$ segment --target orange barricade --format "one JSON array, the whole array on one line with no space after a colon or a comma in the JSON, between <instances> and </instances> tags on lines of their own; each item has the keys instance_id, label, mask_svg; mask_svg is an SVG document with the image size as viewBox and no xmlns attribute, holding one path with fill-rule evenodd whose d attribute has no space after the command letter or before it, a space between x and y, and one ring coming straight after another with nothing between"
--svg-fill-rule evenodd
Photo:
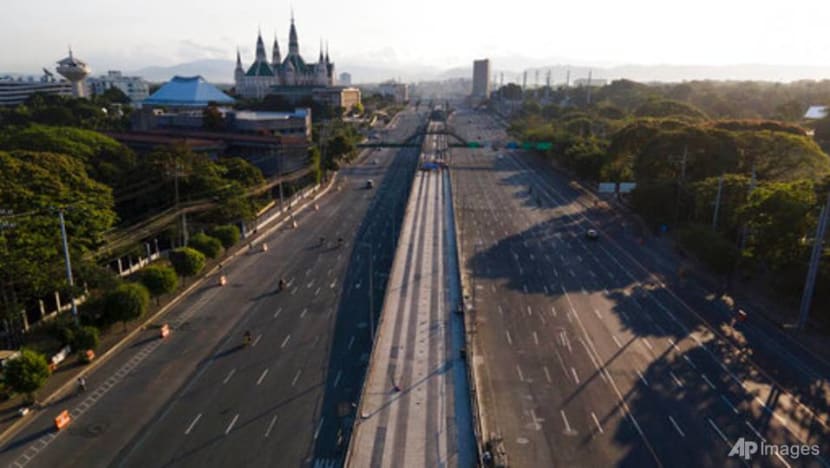
<instances>
[{"instance_id":1,"label":"orange barricade","mask_svg":"<svg viewBox=\"0 0 830 468\"><path fill-rule=\"evenodd\" d=\"M263 252L267 252L268 251L268 247L267 243L262 242L262 250Z\"/></svg>"},{"instance_id":2,"label":"orange barricade","mask_svg":"<svg viewBox=\"0 0 830 468\"><path fill-rule=\"evenodd\" d=\"M160 331L160 336L162 339L165 338L170 335L170 330L169 325L165 323L161 326Z\"/></svg>"},{"instance_id":3,"label":"orange barricade","mask_svg":"<svg viewBox=\"0 0 830 468\"><path fill-rule=\"evenodd\" d=\"M95 354L93 350L89 349L87 351L86 349L85 355L88 362L90 362L95 358Z\"/></svg>"},{"instance_id":4,"label":"orange barricade","mask_svg":"<svg viewBox=\"0 0 830 468\"><path fill-rule=\"evenodd\" d=\"M218 283L219 286L225 286L227 283L227 279L225 275L220 275Z\"/></svg>"},{"instance_id":5,"label":"orange barricade","mask_svg":"<svg viewBox=\"0 0 830 468\"><path fill-rule=\"evenodd\" d=\"M71 418L68 411L64 410L54 419L54 423L57 431L59 431L66 427L71 421Z\"/></svg>"}]
</instances>

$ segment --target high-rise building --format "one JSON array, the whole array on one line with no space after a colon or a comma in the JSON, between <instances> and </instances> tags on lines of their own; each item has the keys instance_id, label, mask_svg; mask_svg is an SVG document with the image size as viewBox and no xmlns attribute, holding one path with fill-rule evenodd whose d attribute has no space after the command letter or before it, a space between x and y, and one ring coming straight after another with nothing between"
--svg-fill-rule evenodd
<instances>
[{"instance_id":1,"label":"high-rise building","mask_svg":"<svg viewBox=\"0 0 830 468\"><path fill-rule=\"evenodd\" d=\"M390 80L379 84L378 91L381 95L394 98L396 103L403 103L409 101L409 88L407 84L397 82L393 80Z\"/></svg>"},{"instance_id":2,"label":"high-rise building","mask_svg":"<svg viewBox=\"0 0 830 468\"><path fill-rule=\"evenodd\" d=\"M490 64L489 59L485 59L481 60L475 60L473 63L473 86L472 95L474 98L485 99L489 98L490 92L490 84L489 80L490 74Z\"/></svg>"},{"instance_id":3,"label":"high-rise building","mask_svg":"<svg viewBox=\"0 0 830 468\"><path fill-rule=\"evenodd\" d=\"M339 84L345 86L350 86L352 83L352 78L351 74L347 72L344 72L339 75Z\"/></svg>"},{"instance_id":4,"label":"high-rise building","mask_svg":"<svg viewBox=\"0 0 830 468\"><path fill-rule=\"evenodd\" d=\"M104 75L87 79L87 85L93 95L102 94L111 88L117 88L123 92L132 102L137 103L145 99L149 96L149 83L141 78L136 76L125 76L119 71L114 71L110 70Z\"/></svg>"}]
</instances>

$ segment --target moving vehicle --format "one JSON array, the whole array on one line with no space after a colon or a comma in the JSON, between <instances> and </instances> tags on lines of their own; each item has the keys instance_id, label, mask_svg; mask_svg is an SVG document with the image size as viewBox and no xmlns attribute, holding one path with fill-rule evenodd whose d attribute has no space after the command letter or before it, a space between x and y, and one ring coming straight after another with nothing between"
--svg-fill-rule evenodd
<instances>
[{"instance_id":1,"label":"moving vehicle","mask_svg":"<svg viewBox=\"0 0 830 468\"><path fill-rule=\"evenodd\" d=\"M598 232L594 229L588 229L585 234L588 239L592 240L596 240L600 237L599 236Z\"/></svg>"},{"instance_id":2,"label":"moving vehicle","mask_svg":"<svg viewBox=\"0 0 830 468\"><path fill-rule=\"evenodd\" d=\"M365 186L367 189L371 189L374 187L374 183L372 179L368 179Z\"/></svg>"}]
</instances>

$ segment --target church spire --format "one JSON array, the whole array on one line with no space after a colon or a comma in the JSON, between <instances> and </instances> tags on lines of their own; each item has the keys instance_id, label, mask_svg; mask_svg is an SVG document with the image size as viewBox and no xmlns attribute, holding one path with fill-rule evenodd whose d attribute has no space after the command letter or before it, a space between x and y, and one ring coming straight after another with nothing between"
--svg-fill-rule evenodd
<instances>
[{"instance_id":1,"label":"church spire","mask_svg":"<svg viewBox=\"0 0 830 468\"><path fill-rule=\"evenodd\" d=\"M236 62L236 69L238 70L242 70L241 56L240 53L239 49L237 47Z\"/></svg>"},{"instance_id":2,"label":"church spire","mask_svg":"<svg viewBox=\"0 0 830 468\"><path fill-rule=\"evenodd\" d=\"M327 64L330 63L329 52L329 47L328 40L326 40L325 49L326 47L325 57L325 61Z\"/></svg>"},{"instance_id":3,"label":"church spire","mask_svg":"<svg viewBox=\"0 0 830 468\"><path fill-rule=\"evenodd\" d=\"M256 55L255 62L267 62L267 58L264 44L260 30L258 34L256 46Z\"/></svg>"},{"instance_id":4,"label":"church spire","mask_svg":"<svg viewBox=\"0 0 830 468\"><path fill-rule=\"evenodd\" d=\"M277 38L276 33L275 33L273 45L272 60L272 64L275 66L282 62Z\"/></svg>"},{"instance_id":5,"label":"church spire","mask_svg":"<svg viewBox=\"0 0 830 468\"><path fill-rule=\"evenodd\" d=\"M323 46L323 41L321 37L320 42L320 49L318 62L321 64L324 63Z\"/></svg>"},{"instance_id":6,"label":"church spire","mask_svg":"<svg viewBox=\"0 0 830 468\"><path fill-rule=\"evenodd\" d=\"M291 21L289 37L289 56L299 56L299 49L297 33L295 26L293 12L293 8L292 10Z\"/></svg>"}]
</instances>

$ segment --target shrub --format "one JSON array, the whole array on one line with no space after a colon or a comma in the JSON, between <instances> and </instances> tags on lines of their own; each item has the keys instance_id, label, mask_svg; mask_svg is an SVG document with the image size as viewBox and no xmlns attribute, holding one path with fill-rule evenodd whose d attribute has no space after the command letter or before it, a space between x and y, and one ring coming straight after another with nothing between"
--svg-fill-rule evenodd
<instances>
[{"instance_id":1,"label":"shrub","mask_svg":"<svg viewBox=\"0 0 830 468\"><path fill-rule=\"evenodd\" d=\"M219 256L222 250L222 244L219 240L204 233L198 233L190 238L189 245L203 254L207 257L212 258Z\"/></svg>"},{"instance_id":2,"label":"shrub","mask_svg":"<svg viewBox=\"0 0 830 468\"><path fill-rule=\"evenodd\" d=\"M71 345L72 349L80 353L86 350L96 350L100 343L100 336L98 328L91 326L84 326L75 329L72 344Z\"/></svg>"},{"instance_id":3,"label":"shrub","mask_svg":"<svg viewBox=\"0 0 830 468\"><path fill-rule=\"evenodd\" d=\"M106 295L105 304L104 320L108 323L113 323L119 321L123 323L126 331L126 322L141 317L146 312L149 302L149 293L146 287L138 283L125 283Z\"/></svg>"},{"instance_id":4,"label":"shrub","mask_svg":"<svg viewBox=\"0 0 830 468\"><path fill-rule=\"evenodd\" d=\"M218 226L209 231L209 235L219 240L224 248L229 248L238 243L240 239L240 230L234 225L224 225L222 226Z\"/></svg>"},{"instance_id":5,"label":"shrub","mask_svg":"<svg viewBox=\"0 0 830 468\"><path fill-rule=\"evenodd\" d=\"M148 290L151 295L156 298L163 294L174 292L178 286L178 277L175 270L171 266L158 264L156 265L151 265L144 269L141 274L141 282Z\"/></svg>"},{"instance_id":6,"label":"shrub","mask_svg":"<svg viewBox=\"0 0 830 468\"><path fill-rule=\"evenodd\" d=\"M27 402L33 402L35 397L35 392L43 386L49 376L50 372L46 358L44 355L28 349L22 349L19 357L9 360L4 367L4 382L13 392L25 394Z\"/></svg>"},{"instance_id":7,"label":"shrub","mask_svg":"<svg viewBox=\"0 0 830 468\"><path fill-rule=\"evenodd\" d=\"M170 254L170 260L177 274L183 277L193 276L199 273L204 268L205 262L205 256L197 250L187 247L174 249Z\"/></svg>"}]
</instances>

